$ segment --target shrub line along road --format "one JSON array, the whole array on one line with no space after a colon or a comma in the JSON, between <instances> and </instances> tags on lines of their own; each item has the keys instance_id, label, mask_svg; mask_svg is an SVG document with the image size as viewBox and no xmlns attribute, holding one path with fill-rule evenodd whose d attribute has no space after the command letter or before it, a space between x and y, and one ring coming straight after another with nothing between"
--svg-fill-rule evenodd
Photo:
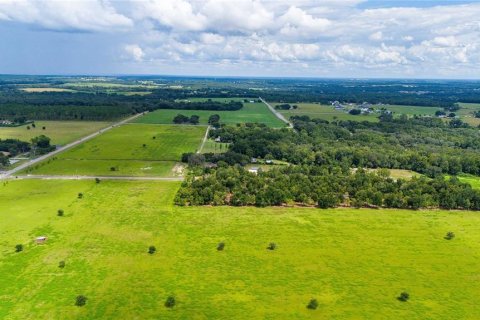
<instances>
[{"instance_id":1,"label":"shrub line along road","mask_svg":"<svg viewBox=\"0 0 480 320\"><path fill-rule=\"evenodd\" d=\"M68 149L78 145L91 139L101 134L114 128L124 124L137 118L143 115L145 113L140 113L113 124L106 128L102 129L87 136L81 138L77 140L59 148L47 154L46 154L22 164L15 168L5 172L0 173L0 180L5 179L10 177L16 173L26 168L42 161L50 157L60 153ZM59 180L62 177L58 176ZM56 176L51 176L52 178Z\"/></svg>"},{"instance_id":2,"label":"shrub line along road","mask_svg":"<svg viewBox=\"0 0 480 320\"><path fill-rule=\"evenodd\" d=\"M274 115L282 121L288 124L289 126L289 128L293 128L293 124L289 121L280 113L276 110L267 102L262 98L260 96L259 98L271 111Z\"/></svg>"}]
</instances>

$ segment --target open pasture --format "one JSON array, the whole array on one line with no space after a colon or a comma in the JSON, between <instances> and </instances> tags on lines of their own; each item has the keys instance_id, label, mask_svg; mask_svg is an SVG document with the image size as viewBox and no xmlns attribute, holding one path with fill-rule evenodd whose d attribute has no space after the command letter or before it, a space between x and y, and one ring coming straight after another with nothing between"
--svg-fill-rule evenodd
<instances>
[{"instance_id":1,"label":"open pasture","mask_svg":"<svg viewBox=\"0 0 480 320\"><path fill-rule=\"evenodd\" d=\"M52 139L51 143L57 145L64 145L108 126L109 122L91 121L35 121L35 128L33 128L31 124L17 127L0 127L0 139L5 139L9 138L18 139L24 141L29 141L34 137L41 135L46 135ZM28 125L31 129L26 129Z\"/></svg>"},{"instance_id":2,"label":"open pasture","mask_svg":"<svg viewBox=\"0 0 480 320\"><path fill-rule=\"evenodd\" d=\"M197 115L200 117L200 124L207 124L210 115L216 114L220 115L220 122L225 124L248 123L262 123L272 127L285 127L285 123L276 117L268 108L265 104L256 102L252 103L244 103L243 108L237 111L193 110L162 109L151 112L135 120L136 123L167 124L172 124L175 116L179 114L182 114L186 116ZM243 101L243 99L235 99L213 98L212 100L224 102L228 102L231 100L238 100ZM204 101L207 99L191 99L191 101Z\"/></svg>"},{"instance_id":3,"label":"open pasture","mask_svg":"<svg viewBox=\"0 0 480 320\"><path fill-rule=\"evenodd\" d=\"M288 119L292 116L308 116L311 118L323 119L328 121L339 120L368 121L378 122L378 114L366 115L351 115L344 111L339 110L335 110L333 106L313 103L295 103L291 105L296 105L299 107L297 109L287 110L277 110L282 114ZM278 105L282 103L271 103L272 106Z\"/></svg>"},{"instance_id":4,"label":"open pasture","mask_svg":"<svg viewBox=\"0 0 480 320\"><path fill-rule=\"evenodd\" d=\"M172 207L171 202L180 183L172 182L80 181L59 181L19 180L0 187L0 274L0 318L5 319L329 319L474 319L480 318L480 307L473 298L480 292L478 273L480 266L480 216L475 212L417 211L360 209L266 208L238 207ZM168 295L176 296L176 306L169 310L163 305ZM76 295L85 295L88 299L85 307L74 306ZM317 310L310 310L305 307L311 298L317 298L319 305ZM410 294L409 302L401 302L396 299L403 290ZM48 236L45 245L34 244L35 236ZM443 239L447 231L454 231L456 236L452 241ZM15 253L16 244L24 244L24 251ZM278 247L273 251L265 249L271 241ZM223 252L216 249L218 242L226 243ZM156 246L156 254L147 254L150 245ZM57 216L57 209L64 209L64 217ZM65 268L59 268L59 261L65 261Z\"/></svg>"},{"instance_id":5,"label":"open pasture","mask_svg":"<svg viewBox=\"0 0 480 320\"><path fill-rule=\"evenodd\" d=\"M77 92L74 90L64 88L52 87L31 87L29 88L21 88L20 90L31 93L48 92Z\"/></svg>"},{"instance_id":6,"label":"open pasture","mask_svg":"<svg viewBox=\"0 0 480 320\"><path fill-rule=\"evenodd\" d=\"M92 175L137 176L168 176L175 175L172 169L177 161L181 160L181 155L186 152L194 152L199 146L206 130L205 126L176 126L133 124L128 124L113 129L93 139L75 147L30 169L27 169L26 173L52 175Z\"/></svg>"}]
</instances>

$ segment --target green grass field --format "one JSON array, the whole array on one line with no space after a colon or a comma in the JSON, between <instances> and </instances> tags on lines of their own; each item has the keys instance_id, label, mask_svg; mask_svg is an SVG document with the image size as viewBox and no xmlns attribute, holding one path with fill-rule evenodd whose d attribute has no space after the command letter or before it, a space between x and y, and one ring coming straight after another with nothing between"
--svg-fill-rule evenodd
<instances>
[{"instance_id":1,"label":"green grass field","mask_svg":"<svg viewBox=\"0 0 480 320\"><path fill-rule=\"evenodd\" d=\"M456 114L464 121L474 126L479 126L480 124L480 118L476 118L472 115L474 111L479 111L480 109L480 104L470 103L459 103L461 109L457 111L456 110Z\"/></svg>"},{"instance_id":2,"label":"green grass field","mask_svg":"<svg viewBox=\"0 0 480 320\"><path fill-rule=\"evenodd\" d=\"M35 121L36 128L34 128L30 125L31 130L27 130L27 126L13 127L0 127L0 139L12 138L27 141L39 135L44 134L52 139L51 144L63 145L106 127L111 123L107 122L80 121ZM44 130L41 128L43 127L47 128Z\"/></svg>"},{"instance_id":3,"label":"green grass field","mask_svg":"<svg viewBox=\"0 0 480 320\"><path fill-rule=\"evenodd\" d=\"M223 153L227 151L229 147L229 143L227 143L215 142L214 140L210 139L208 139L205 144L202 150L200 151L203 153Z\"/></svg>"},{"instance_id":4,"label":"green grass field","mask_svg":"<svg viewBox=\"0 0 480 320\"><path fill-rule=\"evenodd\" d=\"M295 110L279 110L280 113L284 115L287 119L293 116L303 116L305 115L311 118L323 119L328 121L339 120L369 121L374 122L378 122L378 114L366 115L351 115L343 111L335 110L332 106L328 105L317 104L311 103L300 103L296 104L299 107ZM278 105L281 103L271 103L272 106Z\"/></svg>"},{"instance_id":5,"label":"green grass field","mask_svg":"<svg viewBox=\"0 0 480 320\"><path fill-rule=\"evenodd\" d=\"M480 214L472 212L464 212L349 209L322 210L310 208L293 208L173 207L171 203L179 184L175 182L140 182L102 181L99 185L92 181L18 180L1 187L0 198L0 318L5 319L479 319L480 307L474 298L480 293L479 275L480 263ZM167 295L176 296L177 305L171 309L164 308ZM76 296L81 294L88 298L86 306L74 307ZM306 305L312 297L319 301L318 310L307 310ZM409 302L400 302L396 298L402 290L410 293ZM37 246L33 240L38 236L48 236L47 243ZM455 232L456 238L447 242L443 237L447 231ZM221 241L226 242L225 250L219 253L215 246ZM24 252L14 253L15 244L24 244ZM265 250L270 241L278 244L275 251ZM149 245L155 245L158 251L150 256L147 251ZM65 210L65 216L57 217L57 209ZM64 260L65 268L58 268L58 262ZM79 192L83 193L83 199L76 198Z\"/></svg>"},{"instance_id":6,"label":"green grass field","mask_svg":"<svg viewBox=\"0 0 480 320\"><path fill-rule=\"evenodd\" d=\"M135 120L136 123L167 124L173 124L173 118L178 114L182 114L186 116L197 115L200 117L200 124L207 124L209 116L213 114L217 114L220 115L220 122L225 124L248 123L262 123L272 127L285 127L285 123L280 120L262 103L244 103L244 107L237 111L217 111L195 110L158 110L149 113ZM211 100L219 101L242 100L244 99L214 99ZM193 101L202 101L207 99L190 99Z\"/></svg>"},{"instance_id":7,"label":"green grass field","mask_svg":"<svg viewBox=\"0 0 480 320\"><path fill-rule=\"evenodd\" d=\"M335 120L346 120L367 121L378 122L378 118L379 114L361 115L351 115L341 110L335 110L332 106L312 103L297 103L298 109L294 110L280 110L280 112L288 118L295 115L299 116L306 115L312 118L318 118L330 121ZM376 108L384 107L393 112L396 117L404 113L409 116L418 115L434 115L436 111L441 109L434 107L408 106L398 105L386 105L384 106L373 106ZM271 105L277 105L281 103L275 103Z\"/></svg>"},{"instance_id":8,"label":"green grass field","mask_svg":"<svg viewBox=\"0 0 480 320\"><path fill-rule=\"evenodd\" d=\"M382 107L384 107L388 110L392 111L396 115L398 115L405 114L409 116L418 115L418 116L423 115L431 115L431 116L435 115L435 112L439 110L444 110L436 107L416 106L394 105L386 105ZM378 106L381 107L383 106Z\"/></svg>"},{"instance_id":9,"label":"green grass field","mask_svg":"<svg viewBox=\"0 0 480 320\"><path fill-rule=\"evenodd\" d=\"M27 170L23 173L47 175L102 175L125 176L171 176L176 174L172 170L176 162L181 160L182 153L195 151L200 145L206 129L204 126L174 126L139 124L128 124L112 130L65 152ZM114 167L115 171L110 170Z\"/></svg>"},{"instance_id":10,"label":"green grass field","mask_svg":"<svg viewBox=\"0 0 480 320\"><path fill-rule=\"evenodd\" d=\"M480 189L480 177L471 175L466 175L459 175L458 178L461 182L468 183L475 189Z\"/></svg>"}]
</instances>

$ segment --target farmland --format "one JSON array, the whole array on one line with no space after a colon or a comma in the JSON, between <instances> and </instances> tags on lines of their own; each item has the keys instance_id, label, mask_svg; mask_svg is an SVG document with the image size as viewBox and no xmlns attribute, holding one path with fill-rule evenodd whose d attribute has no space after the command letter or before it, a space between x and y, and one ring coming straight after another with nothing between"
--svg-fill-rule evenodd
<instances>
[{"instance_id":1,"label":"farmland","mask_svg":"<svg viewBox=\"0 0 480 320\"><path fill-rule=\"evenodd\" d=\"M311 103L300 103L296 104L299 107L295 110L279 110L287 119L293 116L302 116L306 115L312 118L318 118L323 119L328 121L337 120L371 121L374 122L378 122L378 115L351 115L344 111L335 110L332 106L328 105L317 104ZM272 107L273 106L277 105L281 103L272 103Z\"/></svg>"},{"instance_id":2,"label":"farmland","mask_svg":"<svg viewBox=\"0 0 480 320\"><path fill-rule=\"evenodd\" d=\"M243 108L237 111L217 111L195 110L157 110L146 115L134 121L137 123L164 124L173 124L173 118L178 114L182 114L189 117L192 115L198 115L200 118L200 124L207 124L209 116L215 114L220 115L220 122L225 124L248 123L252 123L256 122L265 124L271 127L284 127L285 123L280 120L262 103L253 103L244 103ZM231 100L243 100L241 99L211 99L217 101L228 102ZM192 101L204 101L207 99L192 99Z\"/></svg>"},{"instance_id":3,"label":"farmland","mask_svg":"<svg viewBox=\"0 0 480 320\"><path fill-rule=\"evenodd\" d=\"M93 175L138 176L153 175L170 176L172 167L180 160L182 153L194 151L199 147L205 131L205 127L199 126L186 126L180 127L159 125L129 124L114 129L110 131L42 163L27 172L35 174L72 175Z\"/></svg>"},{"instance_id":4,"label":"farmland","mask_svg":"<svg viewBox=\"0 0 480 320\"><path fill-rule=\"evenodd\" d=\"M174 182L135 182L103 181L99 184L89 181L9 181L0 194L0 210L2 217L0 228L0 318L11 319L173 318L232 319L247 315L252 318L316 319L320 318L361 319L428 318L474 319L480 317L480 307L472 299L480 290L477 271L480 267L480 218L478 214L466 211L429 211L286 208L172 207L171 202L180 183ZM166 309L163 304L168 295L174 295L178 304L172 309ZM79 308L73 304L80 293L88 298L86 306ZM396 298L401 291L408 291L411 297L408 303L399 302ZM32 240L41 234L49 237L45 245L35 245ZM318 310L307 310L306 305L312 297L319 301ZM443 238L447 231L454 231L457 237L449 242ZM265 250L268 242L276 242L277 250ZM224 251L218 252L215 247L222 240L226 245ZM158 251L150 256L147 251L149 245L155 245ZM24 244L24 251L17 253L13 252L16 244ZM63 217L56 216L58 208L66 211ZM65 261L65 268L58 268L59 261ZM83 193L83 198L78 200L77 193Z\"/></svg>"},{"instance_id":5,"label":"farmland","mask_svg":"<svg viewBox=\"0 0 480 320\"><path fill-rule=\"evenodd\" d=\"M110 122L90 121L36 121L35 123L36 127L34 128L29 124L30 129L27 129L27 125L17 127L0 127L0 139L5 139L9 138L18 139L24 141L29 141L34 137L41 135L46 135L52 139L52 144L63 145L108 126Z\"/></svg>"}]
</instances>

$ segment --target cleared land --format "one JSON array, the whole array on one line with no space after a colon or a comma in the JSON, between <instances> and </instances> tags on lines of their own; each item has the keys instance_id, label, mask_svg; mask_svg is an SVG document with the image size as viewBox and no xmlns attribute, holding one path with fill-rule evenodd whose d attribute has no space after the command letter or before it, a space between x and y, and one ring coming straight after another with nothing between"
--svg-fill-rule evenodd
<instances>
[{"instance_id":1,"label":"cleared land","mask_svg":"<svg viewBox=\"0 0 480 320\"><path fill-rule=\"evenodd\" d=\"M21 88L20 90L27 92L67 92L77 92L74 90L62 88L48 87L41 87L39 88Z\"/></svg>"},{"instance_id":2,"label":"cleared land","mask_svg":"<svg viewBox=\"0 0 480 320\"><path fill-rule=\"evenodd\" d=\"M197 115L200 117L200 124L207 124L209 116L215 114L220 115L220 122L225 124L248 123L262 123L272 127L286 127L285 123L278 119L268 108L264 103L244 103L243 108L237 111L217 111L195 110L182 110L172 109L158 110L149 113L134 121L137 123L164 124L172 124L175 116L179 114L182 114L186 116ZM214 99L211 100L228 102L232 100L244 100L242 99ZM207 99L191 99L191 101L203 101Z\"/></svg>"},{"instance_id":3,"label":"cleared land","mask_svg":"<svg viewBox=\"0 0 480 320\"><path fill-rule=\"evenodd\" d=\"M36 128L34 128L29 124L30 130L27 129L27 125L18 127L0 127L0 139L14 138L24 141L29 141L34 137L41 135L46 135L52 139L52 144L63 145L76 140L82 137L106 127L111 123L107 122L82 121L35 121ZM45 126L45 130L41 129Z\"/></svg>"},{"instance_id":4,"label":"cleared land","mask_svg":"<svg viewBox=\"0 0 480 320\"><path fill-rule=\"evenodd\" d=\"M461 109L455 112L464 121L470 124L471 125L476 126L480 125L480 118L476 118L473 116L473 112L478 111L480 111L480 104L470 103L459 103Z\"/></svg>"},{"instance_id":5,"label":"cleared land","mask_svg":"<svg viewBox=\"0 0 480 320\"><path fill-rule=\"evenodd\" d=\"M172 170L176 162L180 160L182 153L193 152L199 147L206 129L202 126L171 126L136 124L129 124L114 129L91 140L69 150L34 167L23 172L30 174L53 175L76 175L151 176L173 176L177 175Z\"/></svg>"},{"instance_id":6,"label":"cleared land","mask_svg":"<svg viewBox=\"0 0 480 320\"><path fill-rule=\"evenodd\" d=\"M294 110L277 110L282 114L288 119L292 116L303 116L305 115L311 118L316 118L323 119L328 121L339 120L369 121L378 122L378 114L366 115L351 115L344 111L335 110L333 106L327 105L318 104L310 103L297 103L298 108ZM278 105L281 103L271 103L272 106Z\"/></svg>"},{"instance_id":7,"label":"cleared land","mask_svg":"<svg viewBox=\"0 0 480 320\"><path fill-rule=\"evenodd\" d=\"M335 110L333 106L329 105L316 104L312 103L297 103L298 108L295 110L280 110L278 111L288 117L296 115L299 116L306 115L312 118L318 118L330 121L338 119L339 120L373 121L377 123L379 114L374 113L367 115L351 115L344 111L340 110ZM435 107L410 106L396 105L375 105L374 108L378 109L384 107L388 110L392 111L395 115L405 114L409 116L418 115L434 115L437 110L443 110ZM275 103L271 105L278 105L281 103Z\"/></svg>"},{"instance_id":8,"label":"cleared land","mask_svg":"<svg viewBox=\"0 0 480 320\"><path fill-rule=\"evenodd\" d=\"M480 267L480 216L473 212L373 210L286 208L172 207L171 202L180 183L172 182L139 182L103 181L99 184L89 181L11 181L0 191L0 252L0 318L9 319L165 319L412 319L475 319L480 317L480 307L473 298L480 292L478 273ZM177 304L173 309L164 308L164 301L169 294L176 296ZM84 307L74 306L76 296L82 294L89 299ZM395 298L403 291L410 292L410 300L404 304ZM317 310L307 310L306 305L312 297L320 302ZM49 238L43 246L34 244L34 237L43 235ZM456 238L447 242L443 237L447 231L455 231ZM220 241L225 241L225 250L219 253L215 247ZM24 244L24 252L14 253L15 244ZM275 251L265 250L270 241L278 244ZM158 251L150 256L147 251L149 245L155 245ZM57 217L57 209L65 210L65 217ZM65 268L58 268L59 261L65 261ZM83 192L83 200L76 197L79 192Z\"/></svg>"},{"instance_id":9,"label":"cleared land","mask_svg":"<svg viewBox=\"0 0 480 320\"><path fill-rule=\"evenodd\" d=\"M215 142L215 141L211 139L207 139L205 143L203 148L201 152L204 153L222 153L227 151L229 146L229 143L227 143Z\"/></svg>"}]
</instances>

